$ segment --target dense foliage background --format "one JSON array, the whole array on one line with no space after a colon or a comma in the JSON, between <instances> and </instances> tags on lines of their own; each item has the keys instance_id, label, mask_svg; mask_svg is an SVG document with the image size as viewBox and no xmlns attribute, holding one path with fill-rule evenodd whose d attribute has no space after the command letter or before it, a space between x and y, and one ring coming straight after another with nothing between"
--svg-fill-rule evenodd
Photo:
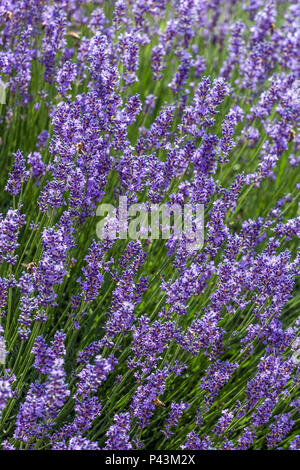
<instances>
[{"instance_id":1,"label":"dense foliage background","mask_svg":"<svg viewBox=\"0 0 300 470\"><path fill-rule=\"evenodd\" d=\"M122 0L114 1L54 0L0 0L0 69L2 80L0 167L0 321L0 441L4 449L299 449L299 333L297 275L300 266L296 240L299 235L298 190L300 95L300 5L298 1L230 0ZM129 240L99 241L96 232L98 203L113 203L117 207L119 195L127 195L129 202L205 204L205 240L203 249L190 253L185 240Z\"/></svg>"}]
</instances>

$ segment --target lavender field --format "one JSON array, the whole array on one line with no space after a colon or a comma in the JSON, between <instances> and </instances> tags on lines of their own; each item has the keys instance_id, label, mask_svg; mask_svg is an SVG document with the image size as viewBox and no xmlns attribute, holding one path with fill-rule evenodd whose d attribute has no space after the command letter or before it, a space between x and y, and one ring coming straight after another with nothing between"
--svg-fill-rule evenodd
<instances>
[{"instance_id":1,"label":"lavender field","mask_svg":"<svg viewBox=\"0 0 300 470\"><path fill-rule=\"evenodd\" d=\"M300 0L0 0L0 450L300 450L299 387L300 353L299 287L300 91Z\"/></svg>"}]
</instances>

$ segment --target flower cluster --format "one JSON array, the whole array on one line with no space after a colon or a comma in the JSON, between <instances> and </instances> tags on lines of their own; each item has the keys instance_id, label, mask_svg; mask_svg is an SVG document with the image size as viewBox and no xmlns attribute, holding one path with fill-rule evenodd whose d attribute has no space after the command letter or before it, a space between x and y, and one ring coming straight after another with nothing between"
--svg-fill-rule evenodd
<instances>
[{"instance_id":1,"label":"flower cluster","mask_svg":"<svg viewBox=\"0 0 300 470\"><path fill-rule=\"evenodd\" d=\"M297 283L299 256L297 241L300 234L297 171L300 159L300 61L299 2L292 0L118 0L114 2L79 0L5 0L0 3L0 158L0 445L3 449L104 450L173 449L196 450L299 449L299 329ZM184 211L189 207L184 233L178 238L174 224L177 207ZM149 214L154 206L159 216L144 226L138 213ZM124 237L129 220L139 232L137 238ZM126 222L120 205L123 198L129 203ZM122 228L110 237L110 224L114 223ZM203 205L204 227L197 211ZM104 236L97 230L104 225Z\"/></svg>"}]
</instances>

